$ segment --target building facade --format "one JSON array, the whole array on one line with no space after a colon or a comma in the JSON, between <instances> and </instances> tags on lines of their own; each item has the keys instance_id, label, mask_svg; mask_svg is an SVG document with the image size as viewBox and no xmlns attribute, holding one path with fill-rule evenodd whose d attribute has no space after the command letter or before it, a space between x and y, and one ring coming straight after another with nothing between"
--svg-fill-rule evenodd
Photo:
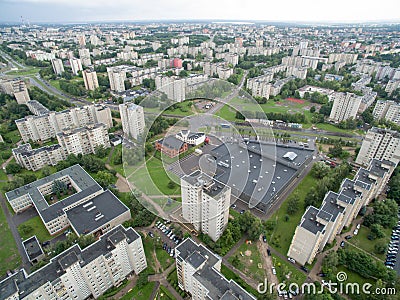
<instances>
[{"instance_id":1,"label":"building facade","mask_svg":"<svg viewBox=\"0 0 400 300\"><path fill-rule=\"evenodd\" d=\"M56 75L60 75L64 72L64 68L63 63L61 59L52 59L51 62L53 70Z\"/></svg>"},{"instance_id":2,"label":"building facade","mask_svg":"<svg viewBox=\"0 0 400 300\"><path fill-rule=\"evenodd\" d=\"M144 133L145 126L144 111L142 107L133 103L125 103L119 105L119 108L122 124L124 134L136 139Z\"/></svg>"},{"instance_id":3,"label":"building facade","mask_svg":"<svg viewBox=\"0 0 400 300\"><path fill-rule=\"evenodd\" d=\"M98 79L97 74L95 71L91 70L84 70L82 73L83 78L84 80L85 88L88 90L92 90L92 91L99 87Z\"/></svg>"},{"instance_id":4,"label":"building facade","mask_svg":"<svg viewBox=\"0 0 400 300\"><path fill-rule=\"evenodd\" d=\"M400 106L397 102L388 100L387 101L383 100L378 100L373 111L373 115L375 119L384 119L395 123L399 125L400 125Z\"/></svg>"},{"instance_id":5,"label":"building facade","mask_svg":"<svg viewBox=\"0 0 400 300\"><path fill-rule=\"evenodd\" d=\"M358 112L362 99L363 98L352 93L347 93L335 92L329 96L331 102L333 100L333 105L329 119L336 122L340 122L351 118L355 118Z\"/></svg>"},{"instance_id":6,"label":"building facade","mask_svg":"<svg viewBox=\"0 0 400 300\"><path fill-rule=\"evenodd\" d=\"M217 241L223 233L228 223L231 189L226 185L199 171L197 171L181 178L182 210L183 218L193 225L195 229L209 235L213 241Z\"/></svg>"}]
</instances>

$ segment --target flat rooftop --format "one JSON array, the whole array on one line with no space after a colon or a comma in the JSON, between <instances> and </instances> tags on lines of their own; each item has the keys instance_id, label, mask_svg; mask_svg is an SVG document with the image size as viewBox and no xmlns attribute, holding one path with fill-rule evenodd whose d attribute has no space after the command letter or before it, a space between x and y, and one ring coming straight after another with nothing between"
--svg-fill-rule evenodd
<instances>
[{"instance_id":1,"label":"flat rooftop","mask_svg":"<svg viewBox=\"0 0 400 300\"><path fill-rule=\"evenodd\" d=\"M29 259L29 261L32 261L44 254L44 253L40 245L38 240L37 240L36 236L33 236L22 242L23 245L27 255Z\"/></svg>"},{"instance_id":2,"label":"flat rooftop","mask_svg":"<svg viewBox=\"0 0 400 300\"><path fill-rule=\"evenodd\" d=\"M210 196L213 197L219 194L220 193L225 192L229 187L223 183L208 175L198 170L187 176L182 177L182 179L194 186L198 187L202 187L203 191Z\"/></svg>"},{"instance_id":3,"label":"flat rooftop","mask_svg":"<svg viewBox=\"0 0 400 300\"><path fill-rule=\"evenodd\" d=\"M254 204L261 203L266 205L270 203L271 199L287 184L293 179L298 170L313 154L313 150L307 149L300 147L275 145L273 144L264 144L256 142L250 142L246 144L231 143L227 142L213 149L212 153L217 162L217 173L215 177L218 180L232 188L232 193L236 196L243 198L243 200L251 200ZM293 152L298 155L292 160L288 160L282 157L289 152Z\"/></svg>"},{"instance_id":4,"label":"flat rooftop","mask_svg":"<svg viewBox=\"0 0 400 300\"><path fill-rule=\"evenodd\" d=\"M325 225L324 225L320 223L316 220L317 215L320 211L320 210L313 206L309 206L303 216L300 226L314 234L314 235L325 230Z\"/></svg>"},{"instance_id":5,"label":"flat rooftop","mask_svg":"<svg viewBox=\"0 0 400 300\"><path fill-rule=\"evenodd\" d=\"M66 212L68 219L75 231L79 233L79 235L91 233L109 222L129 210L111 191L108 190L91 199L71 209Z\"/></svg>"},{"instance_id":6,"label":"flat rooftop","mask_svg":"<svg viewBox=\"0 0 400 300\"><path fill-rule=\"evenodd\" d=\"M77 164L38 180L18 188L6 193L6 198L10 201L17 199L22 196L27 195L29 196L39 214L41 214L45 221L48 221L59 215L64 207L68 206L84 197L102 189L102 188L81 166ZM66 198L51 205L49 205L39 189L42 186L64 177L67 176L75 183L78 188L77 193L74 194Z\"/></svg>"}]
</instances>

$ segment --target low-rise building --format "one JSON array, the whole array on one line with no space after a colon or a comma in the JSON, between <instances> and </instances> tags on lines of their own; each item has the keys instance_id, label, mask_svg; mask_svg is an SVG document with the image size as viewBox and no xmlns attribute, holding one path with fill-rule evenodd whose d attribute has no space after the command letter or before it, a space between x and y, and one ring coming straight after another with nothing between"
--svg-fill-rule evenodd
<instances>
[{"instance_id":1,"label":"low-rise building","mask_svg":"<svg viewBox=\"0 0 400 300\"><path fill-rule=\"evenodd\" d=\"M170 157L175 157L182 153L186 152L188 149L188 144L184 142L183 142L174 136L171 135L156 141L155 145L156 149L156 150L160 151Z\"/></svg>"}]
</instances>

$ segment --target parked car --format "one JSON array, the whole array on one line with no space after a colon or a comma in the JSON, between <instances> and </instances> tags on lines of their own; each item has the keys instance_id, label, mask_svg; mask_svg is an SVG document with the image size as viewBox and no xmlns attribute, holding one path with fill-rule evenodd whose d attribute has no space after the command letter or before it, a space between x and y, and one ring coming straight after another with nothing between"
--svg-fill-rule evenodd
<instances>
[{"instance_id":1,"label":"parked car","mask_svg":"<svg viewBox=\"0 0 400 300\"><path fill-rule=\"evenodd\" d=\"M350 235L348 235L344 238L347 240L351 239L353 237Z\"/></svg>"},{"instance_id":2,"label":"parked car","mask_svg":"<svg viewBox=\"0 0 400 300\"><path fill-rule=\"evenodd\" d=\"M353 233L355 235L359 234L358 233L358 229L355 229Z\"/></svg>"},{"instance_id":3,"label":"parked car","mask_svg":"<svg viewBox=\"0 0 400 300\"><path fill-rule=\"evenodd\" d=\"M276 271L275 267L272 267L272 272L275 276L276 275Z\"/></svg>"},{"instance_id":4,"label":"parked car","mask_svg":"<svg viewBox=\"0 0 400 300\"><path fill-rule=\"evenodd\" d=\"M292 258L288 257L288 261L289 261L294 264L297 262Z\"/></svg>"},{"instance_id":5,"label":"parked car","mask_svg":"<svg viewBox=\"0 0 400 300\"><path fill-rule=\"evenodd\" d=\"M357 224L356 229L358 229L359 230L361 226L360 224Z\"/></svg>"},{"instance_id":6,"label":"parked car","mask_svg":"<svg viewBox=\"0 0 400 300\"><path fill-rule=\"evenodd\" d=\"M345 242L343 240L340 244L341 247L344 247L345 246Z\"/></svg>"},{"instance_id":7,"label":"parked car","mask_svg":"<svg viewBox=\"0 0 400 300\"><path fill-rule=\"evenodd\" d=\"M154 234L152 232L148 232L148 235L152 238L154 238Z\"/></svg>"},{"instance_id":8,"label":"parked car","mask_svg":"<svg viewBox=\"0 0 400 300\"><path fill-rule=\"evenodd\" d=\"M262 239L265 244L267 241L267 239L265 235L264 236L263 234Z\"/></svg>"}]
</instances>

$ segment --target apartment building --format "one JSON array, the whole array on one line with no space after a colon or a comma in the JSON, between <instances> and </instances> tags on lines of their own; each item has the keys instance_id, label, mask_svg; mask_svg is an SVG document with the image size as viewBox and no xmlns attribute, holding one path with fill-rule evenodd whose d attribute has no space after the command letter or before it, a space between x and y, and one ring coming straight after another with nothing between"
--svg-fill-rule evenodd
<instances>
[{"instance_id":1,"label":"apartment building","mask_svg":"<svg viewBox=\"0 0 400 300\"><path fill-rule=\"evenodd\" d=\"M387 101L383 100L378 100L373 111L373 115L375 119L384 119L393 122L397 124L400 124L400 106L397 102L388 100Z\"/></svg>"},{"instance_id":2,"label":"apartment building","mask_svg":"<svg viewBox=\"0 0 400 300\"><path fill-rule=\"evenodd\" d=\"M249 78L247 81L246 88L250 90L252 95L256 97L262 97L268 99L270 95L271 83L269 83L273 80L274 74L271 72L267 73L267 74L252 78Z\"/></svg>"},{"instance_id":3,"label":"apartment building","mask_svg":"<svg viewBox=\"0 0 400 300\"><path fill-rule=\"evenodd\" d=\"M191 299L196 300L209 300L230 299L255 300L256 298L241 287L234 281L225 278L221 271L222 258L212 252L202 245L195 243L192 239L188 238L175 248L176 266L179 287L183 290L191 294Z\"/></svg>"},{"instance_id":4,"label":"apartment building","mask_svg":"<svg viewBox=\"0 0 400 300\"><path fill-rule=\"evenodd\" d=\"M227 80L234 72L233 68L230 68L226 62L218 63L205 62L203 66L203 71L205 75L212 77L218 75L218 78Z\"/></svg>"},{"instance_id":5,"label":"apartment building","mask_svg":"<svg viewBox=\"0 0 400 300\"><path fill-rule=\"evenodd\" d=\"M18 104L26 104L30 99L31 101L28 91L27 87L24 81L23 80L15 79L12 79L8 80L0 80L0 91L9 95L14 96Z\"/></svg>"},{"instance_id":6,"label":"apartment building","mask_svg":"<svg viewBox=\"0 0 400 300\"><path fill-rule=\"evenodd\" d=\"M389 80L385 88L385 91L390 95L396 90L400 88L400 80Z\"/></svg>"},{"instance_id":7,"label":"apartment building","mask_svg":"<svg viewBox=\"0 0 400 300\"><path fill-rule=\"evenodd\" d=\"M125 66L118 66L116 67L111 67L107 68L107 72L110 83L110 88L112 91L119 92L125 91L125 83L124 83L127 77L126 76L126 70Z\"/></svg>"},{"instance_id":8,"label":"apartment building","mask_svg":"<svg viewBox=\"0 0 400 300\"><path fill-rule=\"evenodd\" d=\"M344 62L349 65L351 64L355 64L357 60L358 56L358 54L350 53L330 53L328 59L328 63L340 62Z\"/></svg>"},{"instance_id":9,"label":"apartment building","mask_svg":"<svg viewBox=\"0 0 400 300\"><path fill-rule=\"evenodd\" d=\"M106 291L112 287L120 285L125 278L132 274L138 274L148 267L140 235L132 228L125 228L120 225L104 235L93 244L82 250L78 245L74 245L55 257L51 259L49 263L36 271L29 274L24 268L0 282L1 299L72 299L81 300L93 297L97 299Z\"/></svg>"},{"instance_id":10,"label":"apartment building","mask_svg":"<svg viewBox=\"0 0 400 300\"><path fill-rule=\"evenodd\" d=\"M356 95L348 92L344 93L340 92L334 92L329 97L330 101L333 101L333 105L329 119L336 122L340 122L348 119L352 117L355 118L359 110L360 105L362 100L362 97Z\"/></svg>"},{"instance_id":11,"label":"apartment building","mask_svg":"<svg viewBox=\"0 0 400 300\"><path fill-rule=\"evenodd\" d=\"M88 90L92 90L92 91L99 87L99 86L97 74L94 70L91 70L87 69L83 71L82 74L84 81L85 88Z\"/></svg>"},{"instance_id":12,"label":"apartment building","mask_svg":"<svg viewBox=\"0 0 400 300\"><path fill-rule=\"evenodd\" d=\"M77 58L73 57L74 58L70 58L69 63L70 61L70 66L72 70L73 75L77 76L79 72L83 70L81 60Z\"/></svg>"},{"instance_id":13,"label":"apartment building","mask_svg":"<svg viewBox=\"0 0 400 300\"><path fill-rule=\"evenodd\" d=\"M21 212L31 207L35 208L41 219L49 234L54 235L70 226L78 236L91 234L97 237L107 232L131 218L130 210L109 190L105 190L79 165L75 165L6 193L6 198L15 213ZM61 200L56 201L52 201L50 197L56 197L54 190L57 184L63 184L70 189L74 189L75 193Z\"/></svg>"},{"instance_id":14,"label":"apartment building","mask_svg":"<svg viewBox=\"0 0 400 300\"><path fill-rule=\"evenodd\" d=\"M122 123L123 131L126 135L130 136L136 139L142 134L144 133L145 125L144 112L142 107L133 103L125 103L119 105L119 109Z\"/></svg>"},{"instance_id":15,"label":"apartment building","mask_svg":"<svg viewBox=\"0 0 400 300\"><path fill-rule=\"evenodd\" d=\"M31 113L38 116L46 114L50 112L46 107L36 100L31 100L26 103L26 104Z\"/></svg>"},{"instance_id":16,"label":"apartment building","mask_svg":"<svg viewBox=\"0 0 400 300\"><path fill-rule=\"evenodd\" d=\"M362 143L362 145L356 159L356 163L365 166L369 164L372 159L385 160L391 161L396 164L400 161L400 136L398 132L393 130L377 128L373 126L367 133Z\"/></svg>"},{"instance_id":17,"label":"apartment building","mask_svg":"<svg viewBox=\"0 0 400 300\"><path fill-rule=\"evenodd\" d=\"M375 198L382 193L396 165L390 161L373 159L369 165L368 169L360 168L356 174L353 180L347 178L342 181L338 194L330 191L326 194L320 208L312 206L308 207L297 227L290 246L287 255L295 260L303 266L307 263L311 264L318 252L322 251L326 244L332 243L338 233L339 235L344 227L349 227L354 219L358 214L361 208L369 204L371 200Z\"/></svg>"},{"instance_id":18,"label":"apartment building","mask_svg":"<svg viewBox=\"0 0 400 300\"><path fill-rule=\"evenodd\" d=\"M63 63L61 59L52 59L51 62L53 70L56 75L61 75L64 71L64 67Z\"/></svg>"},{"instance_id":19,"label":"apartment building","mask_svg":"<svg viewBox=\"0 0 400 300\"><path fill-rule=\"evenodd\" d=\"M171 76L159 75L155 77L156 88L167 95L168 98L177 102L185 101L186 95L190 88L198 83L205 81L208 76L201 74L198 75L194 74L185 78L181 78L177 76Z\"/></svg>"},{"instance_id":20,"label":"apartment building","mask_svg":"<svg viewBox=\"0 0 400 300\"><path fill-rule=\"evenodd\" d=\"M65 130L57 134L57 138L58 142L62 148L66 151L68 155L71 154L77 155L80 154L90 154L96 152L96 148L101 147L107 148L110 147L109 137L107 128L105 124L99 123L88 125L83 127L77 128L70 130Z\"/></svg>"},{"instance_id":21,"label":"apartment building","mask_svg":"<svg viewBox=\"0 0 400 300\"><path fill-rule=\"evenodd\" d=\"M89 49L85 48L82 48L78 50L79 54L79 57L83 66L87 67L91 65L91 61Z\"/></svg>"},{"instance_id":22,"label":"apartment building","mask_svg":"<svg viewBox=\"0 0 400 300\"><path fill-rule=\"evenodd\" d=\"M195 171L194 173L181 178L182 208L183 218L193 225L195 229L209 235L213 241L217 241L224 231L228 223L231 189L224 184L214 179L208 175L199 171Z\"/></svg>"},{"instance_id":23,"label":"apartment building","mask_svg":"<svg viewBox=\"0 0 400 300\"><path fill-rule=\"evenodd\" d=\"M305 93L311 94L315 92L317 92L324 95L327 95L328 97L336 91L333 90L319 87L307 85L303 87L298 89L300 97L302 97L302 99L305 95Z\"/></svg>"},{"instance_id":24,"label":"apartment building","mask_svg":"<svg viewBox=\"0 0 400 300\"><path fill-rule=\"evenodd\" d=\"M54 166L59 162L66 159L67 157L65 150L58 144L47 146L42 147L37 149L32 149L31 144L23 144L11 150L16 163L29 170L35 171L39 170L45 166L49 165Z\"/></svg>"},{"instance_id":25,"label":"apartment building","mask_svg":"<svg viewBox=\"0 0 400 300\"><path fill-rule=\"evenodd\" d=\"M33 116L27 116L24 118L16 120L15 122L22 138L24 142L28 142L30 140L35 141L45 141L56 137L56 134L61 132L66 129L78 128L92 124L99 123L105 124L107 128L112 128L112 117L110 108L98 104L73 108L59 112L54 112L52 111Z\"/></svg>"},{"instance_id":26,"label":"apartment building","mask_svg":"<svg viewBox=\"0 0 400 300\"><path fill-rule=\"evenodd\" d=\"M307 68L305 67L300 67L288 66L286 71L286 75L287 77L291 76L295 76L297 78L302 79L306 79L307 73Z\"/></svg>"}]
</instances>

